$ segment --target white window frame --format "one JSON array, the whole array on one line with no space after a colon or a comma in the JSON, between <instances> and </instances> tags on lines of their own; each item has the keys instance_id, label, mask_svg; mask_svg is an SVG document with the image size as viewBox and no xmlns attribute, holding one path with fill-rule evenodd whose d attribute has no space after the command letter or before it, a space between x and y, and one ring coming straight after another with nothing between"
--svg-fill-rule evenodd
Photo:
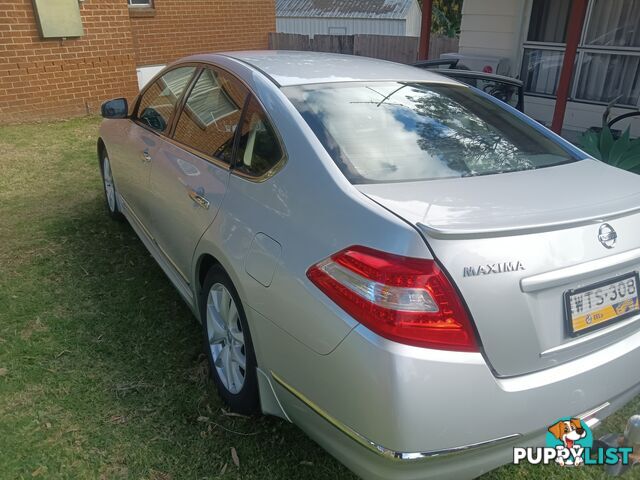
<instances>
[{"instance_id":1,"label":"white window frame","mask_svg":"<svg viewBox=\"0 0 640 480\"><path fill-rule=\"evenodd\" d=\"M242 107L235 104L231 98L222 87L219 82L215 70L211 69L205 68L198 76L194 84L185 101L184 110L188 109L201 128L205 128L240 110ZM194 94L194 98L201 97L206 97L210 92L217 90L226 101L228 108L222 114L217 117L213 116L212 112L208 112L211 118L202 118L201 113L193 109L189 104L189 100ZM211 74L215 86L207 90L197 91L198 83L202 77L202 75Z\"/></svg>"},{"instance_id":2,"label":"white window frame","mask_svg":"<svg viewBox=\"0 0 640 480\"><path fill-rule=\"evenodd\" d=\"M328 26L328 31L327 31L329 35L347 35L347 27L345 26Z\"/></svg>"},{"instance_id":3,"label":"white window frame","mask_svg":"<svg viewBox=\"0 0 640 480\"><path fill-rule=\"evenodd\" d=\"M607 105L607 102L581 99L576 98L579 81L585 54L595 53L602 54L640 56L640 47L615 47L586 45L586 41L587 31L591 17L595 0L588 0L587 10L585 16L580 40L577 49L575 66L568 100L572 102L596 105ZM531 20L531 14L533 6L533 1L529 1L523 38L520 55L519 73L521 76L522 70L522 66L524 59L525 49L558 51L564 53L566 49L566 43L562 43L531 41L527 41ZM551 95L533 92L529 92L525 90L524 94L528 96L555 99L557 95ZM616 108L635 110L640 108L640 98L637 105L615 103Z\"/></svg>"},{"instance_id":4,"label":"white window frame","mask_svg":"<svg viewBox=\"0 0 640 480\"><path fill-rule=\"evenodd\" d=\"M133 0L127 0L128 6L128 7L133 8L153 8L153 0L142 0L146 3L133 3L132 4Z\"/></svg>"}]
</instances>

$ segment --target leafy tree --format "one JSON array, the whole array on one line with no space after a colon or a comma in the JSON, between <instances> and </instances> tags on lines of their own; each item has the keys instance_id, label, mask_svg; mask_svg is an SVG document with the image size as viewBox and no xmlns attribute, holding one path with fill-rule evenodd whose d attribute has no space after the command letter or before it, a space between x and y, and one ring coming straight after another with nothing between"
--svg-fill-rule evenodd
<instances>
[{"instance_id":1,"label":"leafy tree","mask_svg":"<svg viewBox=\"0 0 640 480\"><path fill-rule=\"evenodd\" d=\"M411 91L405 94L407 99L413 102L416 113L424 119L416 125L419 138L418 143L421 149L427 152L437 152L450 169L459 172L464 176L482 174L488 172L522 170L534 167L529 157L540 153L538 144L529 144L527 153L523 151L524 144L517 145L506 135L488 124L474 111L480 107L465 103L466 97L456 95L450 97L439 92L437 87L432 87L431 91L426 92L421 88L411 87ZM496 115L495 122L505 122Z\"/></svg>"},{"instance_id":2,"label":"leafy tree","mask_svg":"<svg viewBox=\"0 0 640 480\"><path fill-rule=\"evenodd\" d=\"M462 15L462 0L433 0L432 19L432 25L431 32L433 33L445 35L449 37L454 37L459 35ZM420 4L422 8L422 0L419 0Z\"/></svg>"}]
</instances>

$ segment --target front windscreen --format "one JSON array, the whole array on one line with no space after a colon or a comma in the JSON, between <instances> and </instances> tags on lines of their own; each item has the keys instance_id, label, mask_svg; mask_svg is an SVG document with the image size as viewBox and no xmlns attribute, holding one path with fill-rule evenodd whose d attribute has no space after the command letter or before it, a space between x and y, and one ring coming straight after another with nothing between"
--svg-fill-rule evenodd
<instances>
[{"instance_id":1,"label":"front windscreen","mask_svg":"<svg viewBox=\"0 0 640 480\"><path fill-rule=\"evenodd\" d=\"M386 82L344 83L295 86L282 88L284 92L300 113L350 182L355 184L412 181L493 174L547 167L576 160L568 151L520 118L472 89L459 85Z\"/></svg>"}]
</instances>

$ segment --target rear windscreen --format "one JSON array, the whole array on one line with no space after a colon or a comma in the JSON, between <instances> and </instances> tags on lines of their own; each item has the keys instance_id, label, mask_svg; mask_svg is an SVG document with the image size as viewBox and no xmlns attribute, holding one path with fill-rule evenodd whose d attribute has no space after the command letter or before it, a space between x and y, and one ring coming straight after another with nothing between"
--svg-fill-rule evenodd
<instances>
[{"instance_id":1,"label":"rear windscreen","mask_svg":"<svg viewBox=\"0 0 640 480\"><path fill-rule=\"evenodd\" d=\"M285 87L283 91L301 114L346 177L354 184L411 181L493 174L546 167L576 160L568 151L517 116L467 87L455 85L387 82L322 84Z\"/></svg>"}]
</instances>

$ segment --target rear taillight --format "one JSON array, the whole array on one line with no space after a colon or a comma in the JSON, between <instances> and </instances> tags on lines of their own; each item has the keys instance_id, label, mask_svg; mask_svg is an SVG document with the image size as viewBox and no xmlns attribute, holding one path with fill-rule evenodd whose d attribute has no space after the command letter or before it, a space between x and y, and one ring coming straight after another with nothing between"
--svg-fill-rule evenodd
<instances>
[{"instance_id":1,"label":"rear taillight","mask_svg":"<svg viewBox=\"0 0 640 480\"><path fill-rule=\"evenodd\" d=\"M341 251L311 267L307 272L308 278L333 301L358 321L381 336L401 343L430 348L461 351L478 351L471 322L456 291L444 273L433 260L410 258L387 253L361 246L354 246Z\"/></svg>"}]
</instances>

